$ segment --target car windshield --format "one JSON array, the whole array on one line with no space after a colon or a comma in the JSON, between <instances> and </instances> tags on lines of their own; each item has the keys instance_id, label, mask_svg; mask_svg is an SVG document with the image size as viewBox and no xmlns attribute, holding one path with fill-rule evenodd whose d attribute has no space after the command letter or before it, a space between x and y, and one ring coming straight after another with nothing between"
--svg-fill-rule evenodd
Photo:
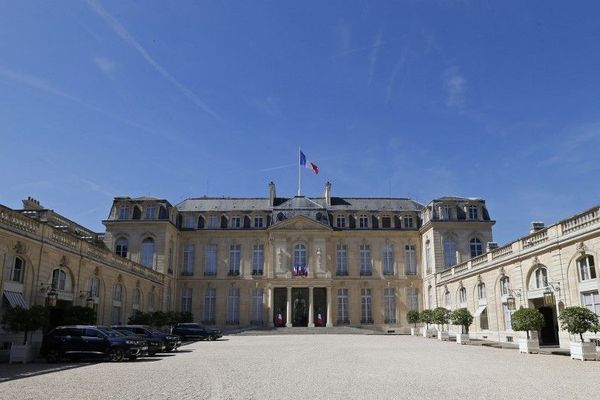
<instances>
[{"instance_id":1,"label":"car windshield","mask_svg":"<svg viewBox=\"0 0 600 400\"><path fill-rule=\"evenodd\" d=\"M99 330L105 334L110 337L121 337L126 336L126 335L116 330L109 328L103 327L99 327L98 330Z\"/></svg>"}]
</instances>

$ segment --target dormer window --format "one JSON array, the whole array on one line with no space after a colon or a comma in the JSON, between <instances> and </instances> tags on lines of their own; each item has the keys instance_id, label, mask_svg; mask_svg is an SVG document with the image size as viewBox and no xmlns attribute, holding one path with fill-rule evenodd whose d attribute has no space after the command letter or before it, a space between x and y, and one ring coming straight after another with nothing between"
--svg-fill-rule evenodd
<instances>
[{"instance_id":1,"label":"dormer window","mask_svg":"<svg viewBox=\"0 0 600 400\"><path fill-rule=\"evenodd\" d=\"M155 219L156 212L156 208L154 205L150 205L146 207L145 214L145 219Z\"/></svg>"},{"instance_id":2,"label":"dormer window","mask_svg":"<svg viewBox=\"0 0 600 400\"><path fill-rule=\"evenodd\" d=\"M383 216L381 219L382 228L387 229L391 228L391 217L389 216Z\"/></svg>"},{"instance_id":3,"label":"dormer window","mask_svg":"<svg viewBox=\"0 0 600 400\"><path fill-rule=\"evenodd\" d=\"M441 215L442 219L446 220L451 219L452 215L451 214L451 209L449 205L443 205L441 208Z\"/></svg>"},{"instance_id":4,"label":"dormer window","mask_svg":"<svg viewBox=\"0 0 600 400\"><path fill-rule=\"evenodd\" d=\"M184 220L184 228L189 229L194 229L196 225L196 219L192 216L186 216Z\"/></svg>"},{"instance_id":5,"label":"dormer window","mask_svg":"<svg viewBox=\"0 0 600 400\"><path fill-rule=\"evenodd\" d=\"M359 228L363 229L367 229L369 226L369 218L368 216L363 214L359 216Z\"/></svg>"},{"instance_id":6,"label":"dormer window","mask_svg":"<svg viewBox=\"0 0 600 400\"><path fill-rule=\"evenodd\" d=\"M119 207L118 218L118 219L123 220L125 220L129 218L129 206L127 205L122 205Z\"/></svg>"},{"instance_id":7,"label":"dormer window","mask_svg":"<svg viewBox=\"0 0 600 400\"><path fill-rule=\"evenodd\" d=\"M339 228L345 228L346 226L346 219L344 215L340 215L336 216L336 227Z\"/></svg>"},{"instance_id":8,"label":"dormer window","mask_svg":"<svg viewBox=\"0 0 600 400\"><path fill-rule=\"evenodd\" d=\"M414 221L412 216L407 215L403 217L403 224L405 229L415 228L414 227Z\"/></svg>"},{"instance_id":9,"label":"dormer window","mask_svg":"<svg viewBox=\"0 0 600 400\"><path fill-rule=\"evenodd\" d=\"M470 205L469 207L468 205L468 211L469 219L472 220L478 220L478 207L474 205Z\"/></svg>"},{"instance_id":10,"label":"dormer window","mask_svg":"<svg viewBox=\"0 0 600 400\"><path fill-rule=\"evenodd\" d=\"M233 216L231 219L230 223L230 227L233 228L241 228L241 218L238 216Z\"/></svg>"},{"instance_id":11,"label":"dormer window","mask_svg":"<svg viewBox=\"0 0 600 400\"><path fill-rule=\"evenodd\" d=\"M219 227L219 220L218 216L214 215L210 215L208 219L208 228L211 229L215 229Z\"/></svg>"},{"instance_id":12,"label":"dormer window","mask_svg":"<svg viewBox=\"0 0 600 400\"><path fill-rule=\"evenodd\" d=\"M257 228L263 228L264 226L264 220L263 216L255 216L254 219L254 227Z\"/></svg>"}]
</instances>

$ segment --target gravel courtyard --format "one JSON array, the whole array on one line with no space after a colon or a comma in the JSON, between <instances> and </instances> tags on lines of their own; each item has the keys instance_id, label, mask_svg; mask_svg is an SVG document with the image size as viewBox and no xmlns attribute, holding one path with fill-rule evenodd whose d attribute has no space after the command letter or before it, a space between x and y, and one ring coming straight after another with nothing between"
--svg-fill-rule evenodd
<instances>
[{"instance_id":1,"label":"gravel courtyard","mask_svg":"<svg viewBox=\"0 0 600 400\"><path fill-rule=\"evenodd\" d=\"M459 345L435 340L404 336L364 335L270 335L266 336L229 336L220 341L195 343L182 347L182 352L132 362L85 364L37 364L25 366L1 364L0 398L5 399L200 399L444 399L594 399L600 392L600 362L573 361L564 356L520 355L517 351ZM33 374L39 368L50 368L56 371L23 377L27 370ZM19 379L9 379L20 373Z\"/></svg>"}]
</instances>

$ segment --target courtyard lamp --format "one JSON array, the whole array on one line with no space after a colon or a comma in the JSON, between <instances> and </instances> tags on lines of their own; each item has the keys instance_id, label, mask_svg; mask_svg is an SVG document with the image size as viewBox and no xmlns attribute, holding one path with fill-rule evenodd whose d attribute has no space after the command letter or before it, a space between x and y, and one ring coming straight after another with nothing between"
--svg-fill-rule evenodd
<instances>
[{"instance_id":1,"label":"courtyard lamp","mask_svg":"<svg viewBox=\"0 0 600 400\"><path fill-rule=\"evenodd\" d=\"M90 290L88 291L80 291L80 297L83 298L87 293L87 296L85 300L85 304L87 308L93 308L94 304L94 298L92 295L92 291Z\"/></svg>"},{"instance_id":2,"label":"courtyard lamp","mask_svg":"<svg viewBox=\"0 0 600 400\"><path fill-rule=\"evenodd\" d=\"M57 303L58 295L53 283L49 284L41 283L41 292L47 292L45 303L47 307L55 307Z\"/></svg>"},{"instance_id":3,"label":"courtyard lamp","mask_svg":"<svg viewBox=\"0 0 600 400\"><path fill-rule=\"evenodd\" d=\"M513 312L516 308L516 304L515 297L517 297L521 298L521 289L517 289L515 290L509 289L509 293L506 299L508 309Z\"/></svg>"},{"instance_id":4,"label":"courtyard lamp","mask_svg":"<svg viewBox=\"0 0 600 400\"><path fill-rule=\"evenodd\" d=\"M560 283L558 282L548 282L548 283L543 293L543 302L545 306L551 305L555 303L555 297L554 292L558 293L560 290Z\"/></svg>"}]
</instances>

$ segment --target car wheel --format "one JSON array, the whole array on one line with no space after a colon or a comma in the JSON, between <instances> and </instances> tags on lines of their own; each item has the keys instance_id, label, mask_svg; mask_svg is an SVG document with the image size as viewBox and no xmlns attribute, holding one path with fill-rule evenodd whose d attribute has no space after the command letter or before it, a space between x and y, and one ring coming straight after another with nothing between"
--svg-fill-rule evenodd
<instances>
[{"instance_id":1,"label":"car wheel","mask_svg":"<svg viewBox=\"0 0 600 400\"><path fill-rule=\"evenodd\" d=\"M137 360L138 357L136 356L132 356L128 357L129 362L130 361L133 361Z\"/></svg>"},{"instance_id":2,"label":"car wheel","mask_svg":"<svg viewBox=\"0 0 600 400\"><path fill-rule=\"evenodd\" d=\"M57 363L60 357L58 350L52 349L50 351L49 349L45 357L47 362L50 363Z\"/></svg>"},{"instance_id":3,"label":"car wheel","mask_svg":"<svg viewBox=\"0 0 600 400\"><path fill-rule=\"evenodd\" d=\"M111 348L108 355L110 361L113 362L118 362L123 360L124 358L124 354L122 349L118 348L114 347L116 348Z\"/></svg>"},{"instance_id":4,"label":"car wheel","mask_svg":"<svg viewBox=\"0 0 600 400\"><path fill-rule=\"evenodd\" d=\"M218 338L215 336L211 336L210 339L212 341L214 341Z\"/></svg>"}]
</instances>

